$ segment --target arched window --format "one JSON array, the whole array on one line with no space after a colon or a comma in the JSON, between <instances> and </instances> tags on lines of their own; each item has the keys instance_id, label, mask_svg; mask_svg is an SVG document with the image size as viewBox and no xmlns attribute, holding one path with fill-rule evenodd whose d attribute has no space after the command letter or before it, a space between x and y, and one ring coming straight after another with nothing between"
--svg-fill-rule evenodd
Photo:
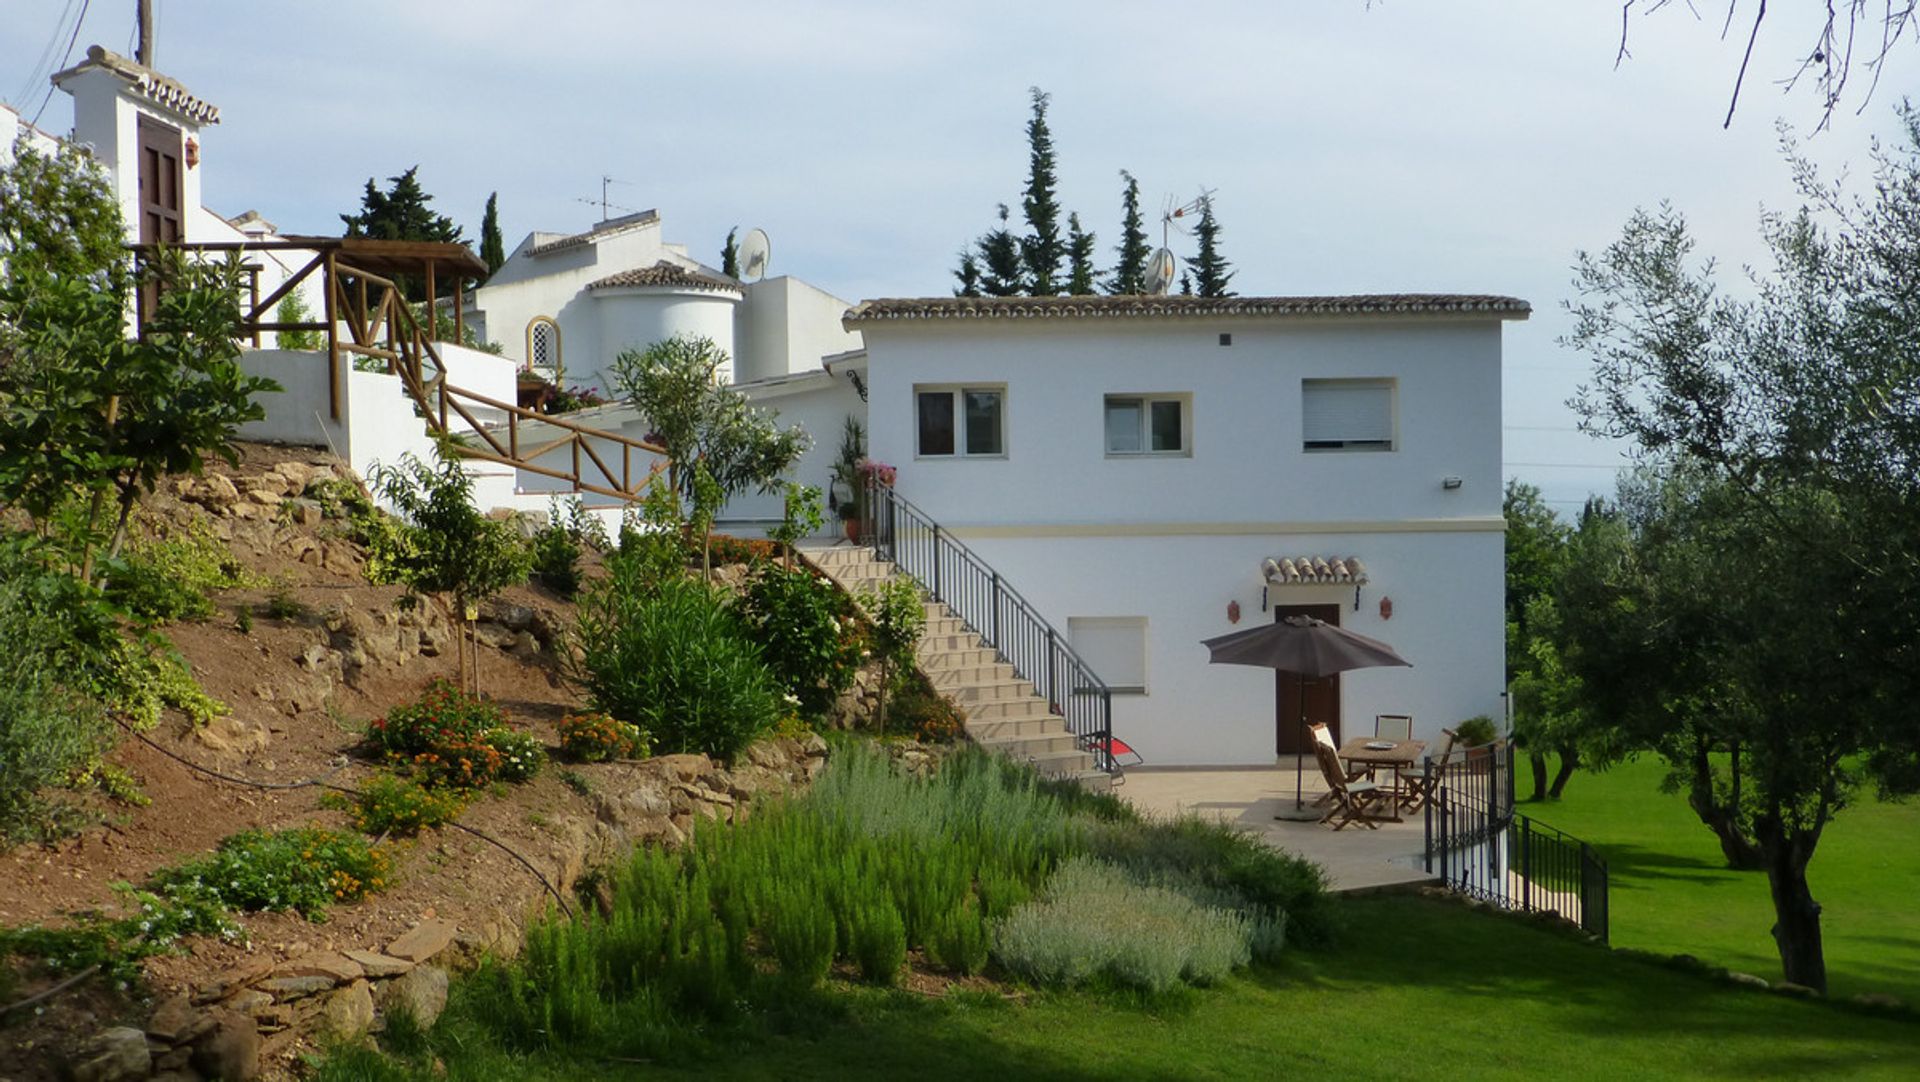
<instances>
[{"instance_id":1,"label":"arched window","mask_svg":"<svg viewBox=\"0 0 1920 1082\"><path fill-rule=\"evenodd\" d=\"M527 327L527 339L526 354L528 367L557 385L560 381L563 369L561 332L557 323L551 317L539 316L531 320Z\"/></svg>"}]
</instances>

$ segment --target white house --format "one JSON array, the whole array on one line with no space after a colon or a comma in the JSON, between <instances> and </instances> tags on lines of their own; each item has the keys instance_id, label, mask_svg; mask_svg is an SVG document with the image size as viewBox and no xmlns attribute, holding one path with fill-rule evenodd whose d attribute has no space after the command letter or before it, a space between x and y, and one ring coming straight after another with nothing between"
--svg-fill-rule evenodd
<instances>
[{"instance_id":1,"label":"white house","mask_svg":"<svg viewBox=\"0 0 1920 1082\"><path fill-rule=\"evenodd\" d=\"M689 257L684 245L665 242L660 214L651 210L608 220L577 234L532 233L474 295L475 325L484 338L500 343L505 355L564 385L608 389L608 369L618 353L679 335L711 338L732 360L723 374L729 381L750 382L817 370L823 357L858 347L860 338L839 323L849 303L790 276L743 283Z\"/></svg>"},{"instance_id":2,"label":"white house","mask_svg":"<svg viewBox=\"0 0 1920 1082\"><path fill-rule=\"evenodd\" d=\"M1526 302L1501 296L1422 295L1245 298L1139 297L950 298L864 301L845 320L866 338L870 453L898 468L897 488L992 565L1070 639L1115 694L1113 730L1156 764L1258 764L1294 749L1300 727L1292 678L1252 668L1211 665L1199 640L1301 611L1391 643L1414 667L1356 672L1308 688L1308 715L1350 735L1371 732L1376 713L1410 713L1421 738L1473 715L1501 713L1504 579L1501 455L1501 321L1528 317Z\"/></svg>"}]
</instances>

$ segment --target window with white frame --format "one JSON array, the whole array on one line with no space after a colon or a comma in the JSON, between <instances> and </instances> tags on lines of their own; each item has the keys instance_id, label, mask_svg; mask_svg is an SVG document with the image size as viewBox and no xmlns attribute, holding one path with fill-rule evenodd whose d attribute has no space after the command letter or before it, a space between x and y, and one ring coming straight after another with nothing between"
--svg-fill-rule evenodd
<instances>
[{"instance_id":1,"label":"window with white frame","mask_svg":"<svg viewBox=\"0 0 1920 1082\"><path fill-rule=\"evenodd\" d=\"M1069 617L1068 636L1074 650L1112 691L1121 693L1144 694L1148 691L1147 670L1147 617Z\"/></svg>"},{"instance_id":2,"label":"window with white frame","mask_svg":"<svg viewBox=\"0 0 1920 1082\"><path fill-rule=\"evenodd\" d=\"M1000 456L1005 454L1005 388L1001 386L916 386L916 454L923 457L946 456Z\"/></svg>"},{"instance_id":3,"label":"window with white frame","mask_svg":"<svg viewBox=\"0 0 1920 1082\"><path fill-rule=\"evenodd\" d=\"M1116 456L1180 456L1190 453L1189 426L1190 398L1185 395L1107 395L1104 401L1104 437L1106 454Z\"/></svg>"},{"instance_id":4,"label":"window with white frame","mask_svg":"<svg viewBox=\"0 0 1920 1082\"><path fill-rule=\"evenodd\" d=\"M552 373L552 378L557 380L562 367L560 327L552 318L539 316L530 321L527 328L527 355L528 367L543 373Z\"/></svg>"},{"instance_id":5,"label":"window with white frame","mask_svg":"<svg viewBox=\"0 0 1920 1082\"><path fill-rule=\"evenodd\" d=\"M1395 381L1388 379L1305 379L1302 383L1303 449L1310 452L1339 451L1390 451L1395 449Z\"/></svg>"}]
</instances>

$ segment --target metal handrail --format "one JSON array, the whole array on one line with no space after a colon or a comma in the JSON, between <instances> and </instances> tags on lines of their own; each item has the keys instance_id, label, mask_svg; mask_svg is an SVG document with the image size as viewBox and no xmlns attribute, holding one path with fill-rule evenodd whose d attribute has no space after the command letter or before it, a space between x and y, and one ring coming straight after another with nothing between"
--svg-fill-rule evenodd
<instances>
[{"instance_id":1,"label":"metal handrail","mask_svg":"<svg viewBox=\"0 0 1920 1082\"><path fill-rule=\"evenodd\" d=\"M868 476L861 508L862 537L877 553L920 583L932 598L941 601L1036 690L1063 720L1081 748L1093 756L1097 769L1110 773L1116 770L1112 748L1112 691L1063 635L990 564L888 484Z\"/></svg>"}]
</instances>

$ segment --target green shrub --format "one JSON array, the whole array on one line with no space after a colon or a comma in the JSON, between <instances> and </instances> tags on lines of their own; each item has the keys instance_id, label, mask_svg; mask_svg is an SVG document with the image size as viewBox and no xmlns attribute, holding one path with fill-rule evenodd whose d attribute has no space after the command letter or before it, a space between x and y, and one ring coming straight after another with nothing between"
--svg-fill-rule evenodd
<instances>
[{"instance_id":1,"label":"green shrub","mask_svg":"<svg viewBox=\"0 0 1920 1082\"><path fill-rule=\"evenodd\" d=\"M203 528L177 532L137 544L119 559L106 563L106 597L143 624L161 624L183 620L203 620L212 617L216 608L208 594L246 584L248 577L238 560Z\"/></svg>"},{"instance_id":2,"label":"green shrub","mask_svg":"<svg viewBox=\"0 0 1920 1082\"><path fill-rule=\"evenodd\" d=\"M760 565L776 559L781 555L779 545L770 540L759 538L741 538L723 534L712 534L709 539L709 551L712 565L718 567L733 564Z\"/></svg>"},{"instance_id":3,"label":"green shrub","mask_svg":"<svg viewBox=\"0 0 1920 1082\"><path fill-rule=\"evenodd\" d=\"M956 706L945 696L932 687L918 671L909 671L904 674L888 709L890 723L896 730L911 734L915 739L928 743L949 744L959 739L965 732L965 719Z\"/></svg>"},{"instance_id":4,"label":"green shrub","mask_svg":"<svg viewBox=\"0 0 1920 1082\"><path fill-rule=\"evenodd\" d=\"M771 904L764 927L768 943L784 977L800 987L809 987L819 982L830 969L835 952L836 932L833 916L817 895L801 886L788 882L770 886Z\"/></svg>"},{"instance_id":5,"label":"green shrub","mask_svg":"<svg viewBox=\"0 0 1920 1082\"><path fill-rule=\"evenodd\" d=\"M1254 915L1284 913L1285 927L1298 940L1314 945L1327 943L1333 933L1334 908L1327 890L1324 872L1316 864L1267 846L1255 836L1192 815L1157 821L1101 824L1088 835L1088 853L1125 868L1139 880L1163 884L1205 903L1233 907Z\"/></svg>"},{"instance_id":6,"label":"green shrub","mask_svg":"<svg viewBox=\"0 0 1920 1082\"><path fill-rule=\"evenodd\" d=\"M1486 715L1480 715L1460 721L1455 727L1456 740L1462 747L1478 747L1493 743L1498 737L1498 729L1493 719Z\"/></svg>"},{"instance_id":7,"label":"green shrub","mask_svg":"<svg viewBox=\"0 0 1920 1082\"><path fill-rule=\"evenodd\" d=\"M670 577L651 588L638 578L646 569L619 553L609 558L609 576L590 585L580 601L578 638L581 649L579 676L594 706L620 720L638 725L670 751L703 753L731 760L780 716L780 691L748 638L718 592L704 582Z\"/></svg>"},{"instance_id":8,"label":"green shrub","mask_svg":"<svg viewBox=\"0 0 1920 1082\"><path fill-rule=\"evenodd\" d=\"M221 904L234 909L257 911L293 910L310 920L323 920L331 904L358 902L369 893L383 889L391 880L391 866L386 854L356 837L312 826L274 832L250 831L224 839L212 855L157 872L149 885L157 892L173 898L194 889L207 889Z\"/></svg>"},{"instance_id":9,"label":"green shrub","mask_svg":"<svg viewBox=\"0 0 1920 1082\"><path fill-rule=\"evenodd\" d=\"M563 753L577 762L602 762L622 758L645 758L651 753L652 739L645 731L630 723L617 721L607 714L598 712L565 716L558 725Z\"/></svg>"},{"instance_id":10,"label":"green shrub","mask_svg":"<svg viewBox=\"0 0 1920 1082\"><path fill-rule=\"evenodd\" d=\"M357 484L343 478L325 478L308 483L303 494L306 498L313 499L320 505L323 517L331 519L348 519L357 524L361 521L378 515L376 508Z\"/></svg>"},{"instance_id":11,"label":"green shrub","mask_svg":"<svg viewBox=\"0 0 1920 1082\"><path fill-rule=\"evenodd\" d=\"M972 976L983 971L989 958L990 943L986 925L977 913L962 906L955 908L937 922L927 942L928 955L934 963L957 974Z\"/></svg>"},{"instance_id":12,"label":"green shrub","mask_svg":"<svg viewBox=\"0 0 1920 1082\"><path fill-rule=\"evenodd\" d=\"M867 646L861 620L851 599L826 577L804 569L789 569L768 561L758 567L734 605L753 640L760 645L762 659L788 693L796 698L801 716L814 722L827 718L838 696L851 686Z\"/></svg>"},{"instance_id":13,"label":"green shrub","mask_svg":"<svg viewBox=\"0 0 1920 1082\"><path fill-rule=\"evenodd\" d=\"M1077 858L1060 867L1042 897L1013 911L994 927L993 956L1011 972L1041 985L1076 986L1102 978L1153 993L1165 992L1184 980L1198 984L1214 983L1250 961L1252 930L1247 917L1233 911L1202 906L1172 889L1136 883L1121 869L1090 858Z\"/></svg>"},{"instance_id":14,"label":"green shrub","mask_svg":"<svg viewBox=\"0 0 1920 1082\"><path fill-rule=\"evenodd\" d=\"M465 693L446 680L435 680L417 701L392 708L386 717L370 722L368 736L372 742L389 753L406 757L427 753L457 740L473 741L492 730L505 727L505 716L495 704Z\"/></svg>"},{"instance_id":15,"label":"green shrub","mask_svg":"<svg viewBox=\"0 0 1920 1082\"><path fill-rule=\"evenodd\" d=\"M605 550L608 543L605 529L578 498L568 501L563 515L561 501L556 497L550 504L547 524L535 533L531 541L533 578L562 596L570 598L576 594L581 581L580 561L587 546Z\"/></svg>"},{"instance_id":16,"label":"green shrub","mask_svg":"<svg viewBox=\"0 0 1920 1082\"><path fill-rule=\"evenodd\" d=\"M416 754L409 760L413 777L427 787L469 790L484 788L499 778L505 757L483 735L449 735L429 750Z\"/></svg>"},{"instance_id":17,"label":"green shrub","mask_svg":"<svg viewBox=\"0 0 1920 1082\"><path fill-rule=\"evenodd\" d=\"M872 983L890 985L897 980L899 969L905 962L907 950L906 927L899 912L885 900L857 908L851 923L851 952L863 979Z\"/></svg>"},{"instance_id":18,"label":"green shrub","mask_svg":"<svg viewBox=\"0 0 1920 1082\"><path fill-rule=\"evenodd\" d=\"M433 790L416 781L382 773L371 779L351 798L332 793L323 803L347 809L356 829L368 835L405 837L454 821L464 809L467 797L457 790Z\"/></svg>"},{"instance_id":19,"label":"green shrub","mask_svg":"<svg viewBox=\"0 0 1920 1082\"><path fill-rule=\"evenodd\" d=\"M539 773L547 761L546 749L535 735L506 728L496 728L483 734L483 739L501 757L497 775L501 780L516 783L528 782Z\"/></svg>"},{"instance_id":20,"label":"green shrub","mask_svg":"<svg viewBox=\"0 0 1920 1082\"><path fill-rule=\"evenodd\" d=\"M97 704L54 683L52 673L36 667L24 671L10 651L15 641L1 633L10 650L0 658L0 847L19 841L41 840L56 832L60 818L60 805L48 799L44 791L69 782L87 763L94 761L109 742L109 728ZM0 632L6 630L4 617L0 615Z\"/></svg>"},{"instance_id":21,"label":"green shrub","mask_svg":"<svg viewBox=\"0 0 1920 1082\"><path fill-rule=\"evenodd\" d=\"M264 615L270 618L283 621L303 619L311 614L311 608L292 594L291 587L283 583L273 588L264 606Z\"/></svg>"}]
</instances>

